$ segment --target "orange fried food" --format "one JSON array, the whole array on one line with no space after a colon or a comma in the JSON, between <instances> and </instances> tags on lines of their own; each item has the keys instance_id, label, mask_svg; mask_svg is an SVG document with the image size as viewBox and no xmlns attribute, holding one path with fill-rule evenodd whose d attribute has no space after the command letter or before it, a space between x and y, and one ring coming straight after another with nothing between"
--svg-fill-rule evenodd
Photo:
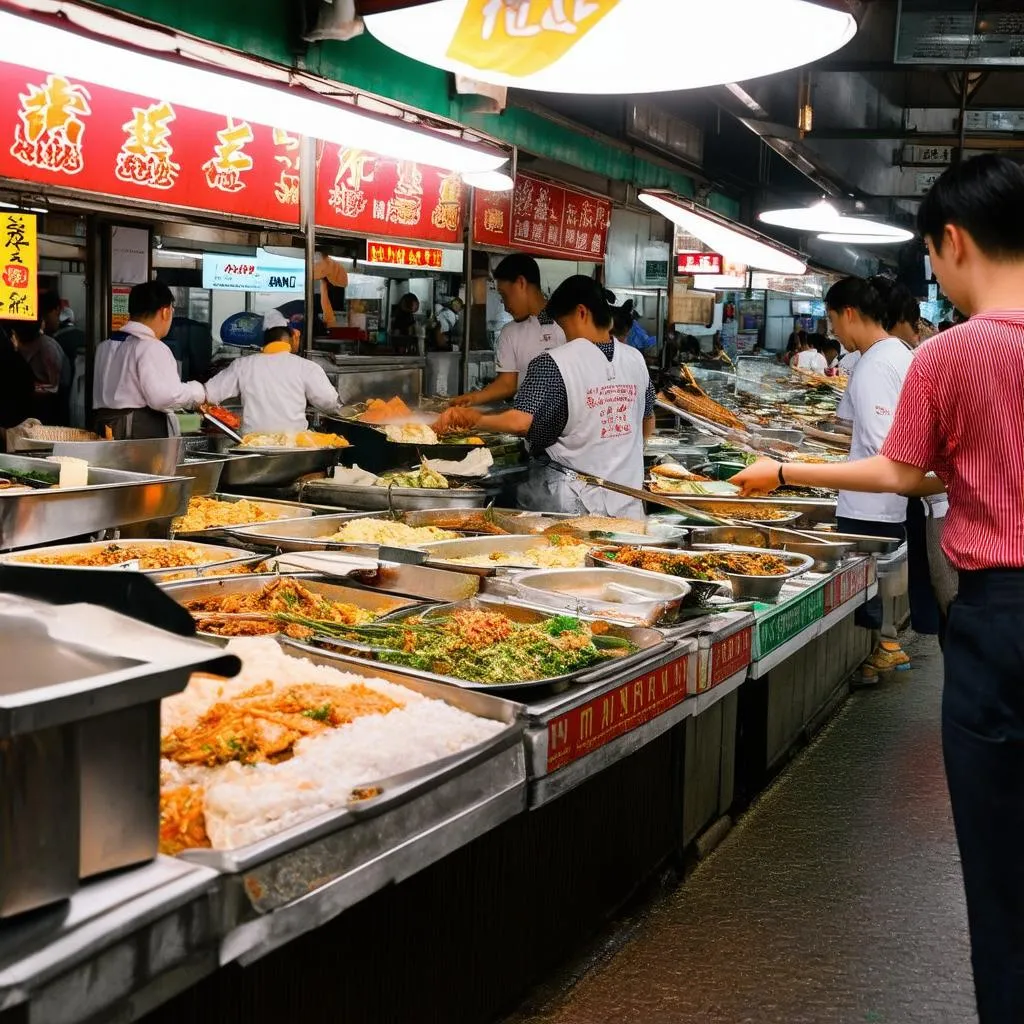
<instances>
[{"instance_id":1,"label":"orange fried food","mask_svg":"<svg viewBox=\"0 0 1024 1024\"><path fill-rule=\"evenodd\" d=\"M399 395L386 401L379 399L372 399L368 402L366 411L359 417L362 422L380 424L394 422L406 419L412 416L412 411Z\"/></svg>"},{"instance_id":2,"label":"orange fried food","mask_svg":"<svg viewBox=\"0 0 1024 1024\"><path fill-rule=\"evenodd\" d=\"M163 756L180 764L214 766L232 761L250 764L266 761L276 763L291 757L295 743L301 738L344 725L363 715L385 714L404 705L362 684L340 687L298 683L278 693L265 693L256 688L236 700L214 704L194 726L180 728L167 735L162 744Z\"/></svg>"},{"instance_id":3,"label":"orange fried food","mask_svg":"<svg viewBox=\"0 0 1024 1024\"><path fill-rule=\"evenodd\" d=\"M202 787L185 785L173 789L161 791L159 849L162 854L173 856L186 849L199 848L209 848L211 844L206 831L204 809L204 791Z\"/></svg>"}]
</instances>

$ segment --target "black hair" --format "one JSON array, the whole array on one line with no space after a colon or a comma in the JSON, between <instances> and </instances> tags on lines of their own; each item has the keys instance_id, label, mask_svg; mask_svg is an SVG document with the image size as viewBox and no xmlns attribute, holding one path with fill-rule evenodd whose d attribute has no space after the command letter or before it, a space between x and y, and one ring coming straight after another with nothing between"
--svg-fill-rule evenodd
<instances>
[{"instance_id":1,"label":"black hair","mask_svg":"<svg viewBox=\"0 0 1024 1024\"><path fill-rule=\"evenodd\" d=\"M840 344L834 339L826 337L826 338L822 343L820 349L823 354L830 351L834 352L838 355L840 351Z\"/></svg>"},{"instance_id":2,"label":"black hair","mask_svg":"<svg viewBox=\"0 0 1024 1024\"><path fill-rule=\"evenodd\" d=\"M985 255L996 260L1014 260L1024 258L1024 169L1008 157L996 154L985 154L954 165L945 171L922 201L918 213L918 230L923 237L929 238L940 252L946 226L952 224L967 232Z\"/></svg>"},{"instance_id":3,"label":"black hair","mask_svg":"<svg viewBox=\"0 0 1024 1024\"><path fill-rule=\"evenodd\" d=\"M879 275L869 279L869 283L876 289L883 301L885 309L885 317L881 322L886 329L890 330L903 321L915 327L920 317L920 304L903 282L894 281L889 278Z\"/></svg>"},{"instance_id":4,"label":"black hair","mask_svg":"<svg viewBox=\"0 0 1024 1024\"><path fill-rule=\"evenodd\" d=\"M859 277L846 277L831 287L825 298L827 308L831 311L840 312L847 308L852 308L865 317L880 324L884 324L887 314L885 301L871 282Z\"/></svg>"},{"instance_id":5,"label":"black hair","mask_svg":"<svg viewBox=\"0 0 1024 1024\"><path fill-rule=\"evenodd\" d=\"M522 276L528 284L540 287L541 277L539 265L533 257L522 253L514 253L504 258L493 271L493 276L496 281L514 282Z\"/></svg>"},{"instance_id":6,"label":"black hair","mask_svg":"<svg viewBox=\"0 0 1024 1024\"><path fill-rule=\"evenodd\" d=\"M41 326L38 320L26 321L28 320L16 320L7 322L6 326L11 337L21 342L27 343L35 340L42 332Z\"/></svg>"},{"instance_id":7,"label":"black hair","mask_svg":"<svg viewBox=\"0 0 1024 1024\"><path fill-rule=\"evenodd\" d=\"M598 328L610 328L613 323L613 313L604 296L604 289L597 281L584 275L574 275L562 282L549 299L546 307L548 315L557 320L572 313L578 306L584 306L589 310Z\"/></svg>"},{"instance_id":8,"label":"black hair","mask_svg":"<svg viewBox=\"0 0 1024 1024\"><path fill-rule=\"evenodd\" d=\"M629 300L620 307L612 306L613 322L613 333L618 337L625 337L631 331L634 320L634 305L632 300ZM605 294L606 300L609 293L606 290Z\"/></svg>"},{"instance_id":9,"label":"black hair","mask_svg":"<svg viewBox=\"0 0 1024 1024\"><path fill-rule=\"evenodd\" d=\"M290 328L286 326L280 325L281 326L272 327L265 330L263 338L263 344L268 345L275 342L284 341L292 342L292 332Z\"/></svg>"},{"instance_id":10,"label":"black hair","mask_svg":"<svg viewBox=\"0 0 1024 1024\"><path fill-rule=\"evenodd\" d=\"M47 290L39 295L39 307L40 315L44 317L49 313L55 311L59 311L62 307L62 302L60 297L56 292Z\"/></svg>"},{"instance_id":11,"label":"black hair","mask_svg":"<svg viewBox=\"0 0 1024 1024\"><path fill-rule=\"evenodd\" d=\"M614 307L618 306L618 302L617 297L614 292L606 288L603 291L604 297L606 301L610 306Z\"/></svg>"},{"instance_id":12,"label":"black hair","mask_svg":"<svg viewBox=\"0 0 1024 1024\"><path fill-rule=\"evenodd\" d=\"M174 296L169 287L162 282L153 280L141 283L133 286L129 294L128 307L129 316L134 320L153 317L164 308L174 305Z\"/></svg>"}]
</instances>

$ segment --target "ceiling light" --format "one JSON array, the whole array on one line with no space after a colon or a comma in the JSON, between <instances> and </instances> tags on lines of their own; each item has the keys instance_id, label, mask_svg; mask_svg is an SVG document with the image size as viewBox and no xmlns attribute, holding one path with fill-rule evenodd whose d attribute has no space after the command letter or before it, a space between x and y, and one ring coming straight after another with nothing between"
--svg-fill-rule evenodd
<instances>
[{"instance_id":1,"label":"ceiling light","mask_svg":"<svg viewBox=\"0 0 1024 1024\"><path fill-rule=\"evenodd\" d=\"M639 195L640 201L675 224L688 231L730 262L792 276L804 275L807 267L806 263L790 252L728 225L710 214L700 213L665 194L646 192Z\"/></svg>"},{"instance_id":2,"label":"ceiling light","mask_svg":"<svg viewBox=\"0 0 1024 1024\"><path fill-rule=\"evenodd\" d=\"M495 193L512 191L516 185L512 176L502 171L492 171L479 173L465 173L461 176L465 184L483 191Z\"/></svg>"},{"instance_id":3,"label":"ceiling light","mask_svg":"<svg viewBox=\"0 0 1024 1024\"><path fill-rule=\"evenodd\" d=\"M874 234L823 233L817 236L819 240L824 242L860 245L897 244L913 238L913 234L907 231L898 236L890 234Z\"/></svg>"},{"instance_id":4,"label":"ceiling light","mask_svg":"<svg viewBox=\"0 0 1024 1024\"><path fill-rule=\"evenodd\" d=\"M366 27L380 42L416 60L487 83L543 91L583 94L630 94L680 90L752 79L811 63L844 46L856 33L857 25L846 0L674 0L566 0L559 4L483 4L482 0L439 0L364 17ZM643 53L643 60L623 61L623 53ZM679 40L685 40L686 59L680 59Z\"/></svg>"},{"instance_id":5,"label":"ceiling light","mask_svg":"<svg viewBox=\"0 0 1024 1024\"><path fill-rule=\"evenodd\" d=\"M17 204L6 202L0 202L0 208L7 209L20 209L19 205Z\"/></svg>"},{"instance_id":6,"label":"ceiling light","mask_svg":"<svg viewBox=\"0 0 1024 1024\"><path fill-rule=\"evenodd\" d=\"M69 31L55 23L0 11L0 61L43 68L59 68L63 74L102 86L134 93L144 88L159 89L159 98L199 110L247 120L260 124L285 126L293 132L340 145L357 147L399 159L406 159L461 172L481 172L495 170L507 163L508 155L499 150L469 143L399 123L392 118L371 116L349 105L328 101L301 87L280 87L226 74L221 71L107 43L82 32Z\"/></svg>"},{"instance_id":7,"label":"ceiling light","mask_svg":"<svg viewBox=\"0 0 1024 1024\"><path fill-rule=\"evenodd\" d=\"M913 237L912 233L902 228L864 218L856 218L843 215L826 200L808 207L804 207L766 211L759 215L759 220L770 225L816 234L840 234L846 236L885 237L894 242L906 241Z\"/></svg>"}]
</instances>

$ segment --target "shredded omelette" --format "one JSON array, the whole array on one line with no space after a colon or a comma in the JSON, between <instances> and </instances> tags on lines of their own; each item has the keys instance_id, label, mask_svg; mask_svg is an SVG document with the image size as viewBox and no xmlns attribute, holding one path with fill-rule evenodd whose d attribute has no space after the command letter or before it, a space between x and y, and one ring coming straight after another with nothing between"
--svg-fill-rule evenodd
<instances>
[{"instance_id":1,"label":"shredded omelette","mask_svg":"<svg viewBox=\"0 0 1024 1024\"><path fill-rule=\"evenodd\" d=\"M174 521L173 528L175 533L194 532L220 527L245 525L286 518L286 514L267 511L259 503L246 499L235 502L229 502L204 496L190 497L186 514Z\"/></svg>"},{"instance_id":2,"label":"shredded omelette","mask_svg":"<svg viewBox=\"0 0 1024 1024\"><path fill-rule=\"evenodd\" d=\"M372 621L377 617L373 612L350 604L333 601L311 591L295 580L280 577L254 592L210 596L185 602L185 607L193 614L200 632L232 637L270 635L282 632L297 639L305 639L312 635L312 630L292 624L284 625L275 621L217 621L202 618L204 612L239 614L253 613L270 615L285 613L345 625L362 625Z\"/></svg>"}]
</instances>

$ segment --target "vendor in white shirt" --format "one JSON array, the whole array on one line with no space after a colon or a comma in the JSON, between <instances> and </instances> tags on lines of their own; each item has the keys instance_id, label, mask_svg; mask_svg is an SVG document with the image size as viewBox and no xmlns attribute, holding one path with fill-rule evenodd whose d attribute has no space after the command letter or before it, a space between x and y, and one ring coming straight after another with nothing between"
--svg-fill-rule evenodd
<instances>
[{"instance_id":1,"label":"vendor in white shirt","mask_svg":"<svg viewBox=\"0 0 1024 1024\"><path fill-rule=\"evenodd\" d=\"M301 333L284 322L283 316L273 310L263 321L274 325L265 330L263 350L260 354L238 358L206 384L207 401L217 406L234 397L241 397L243 406L242 433L286 433L299 432L309 429L306 413L308 404L329 415L338 415L340 411L339 395L323 368L315 362L297 355L301 342Z\"/></svg>"},{"instance_id":2,"label":"vendor in white shirt","mask_svg":"<svg viewBox=\"0 0 1024 1024\"><path fill-rule=\"evenodd\" d=\"M576 474L583 473L640 490L644 477L644 441L654 430L655 393L641 352L615 341L611 334L613 317L600 285L592 278L576 275L561 283L547 305L570 341L533 359L523 377L512 410L490 415L471 408L452 408L443 413L435 426L438 434L475 430L524 435L531 450L530 478L518 490L519 507L529 510L643 519L643 502L587 482Z\"/></svg>"},{"instance_id":3,"label":"vendor in white shirt","mask_svg":"<svg viewBox=\"0 0 1024 1024\"><path fill-rule=\"evenodd\" d=\"M521 379L530 363L537 356L566 343L565 331L545 312L546 301L541 288L540 270L536 260L526 254L512 254L501 261L493 273L499 295L507 312L513 317L513 321L505 326L499 336L496 363L497 379L481 390L457 397L450 404L454 406L480 406L509 400L515 396Z\"/></svg>"},{"instance_id":4,"label":"vendor in white shirt","mask_svg":"<svg viewBox=\"0 0 1024 1024\"><path fill-rule=\"evenodd\" d=\"M794 368L821 374L825 373L828 363L824 355L814 346L806 335L802 335L798 340L797 352L790 365Z\"/></svg>"},{"instance_id":5,"label":"vendor in white shirt","mask_svg":"<svg viewBox=\"0 0 1024 1024\"><path fill-rule=\"evenodd\" d=\"M93 401L94 430L103 437L108 427L115 439L137 439L173 436L180 432L173 410L191 408L205 401L204 385L195 381L182 383L172 350L162 341L170 329L173 317L174 297L167 285L155 280L133 286L129 295L129 322L97 347L94 366Z\"/></svg>"}]
</instances>

